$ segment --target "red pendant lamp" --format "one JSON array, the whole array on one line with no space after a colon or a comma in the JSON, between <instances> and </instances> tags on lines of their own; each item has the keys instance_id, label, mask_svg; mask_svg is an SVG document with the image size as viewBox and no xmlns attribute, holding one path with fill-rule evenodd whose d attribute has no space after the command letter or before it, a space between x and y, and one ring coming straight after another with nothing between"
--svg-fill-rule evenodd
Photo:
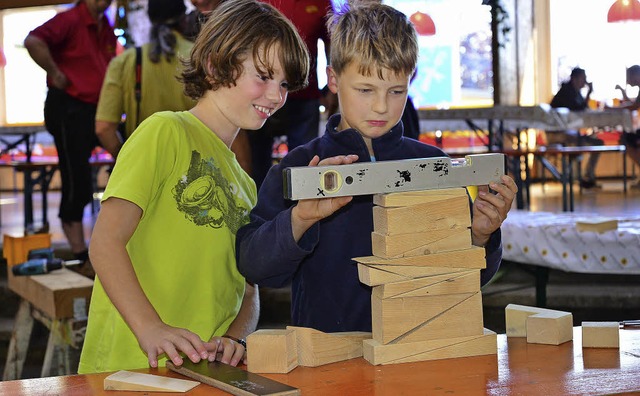
<instances>
[{"instance_id":1,"label":"red pendant lamp","mask_svg":"<svg viewBox=\"0 0 640 396\"><path fill-rule=\"evenodd\" d=\"M424 13L418 11L412 14L409 18L415 28L417 33L422 36L431 36L436 34L436 28L433 20L428 14Z\"/></svg>"},{"instance_id":2,"label":"red pendant lamp","mask_svg":"<svg viewBox=\"0 0 640 396\"><path fill-rule=\"evenodd\" d=\"M609 23L615 22L630 21L640 21L640 0L616 0L610 8L608 12L607 19Z\"/></svg>"}]
</instances>

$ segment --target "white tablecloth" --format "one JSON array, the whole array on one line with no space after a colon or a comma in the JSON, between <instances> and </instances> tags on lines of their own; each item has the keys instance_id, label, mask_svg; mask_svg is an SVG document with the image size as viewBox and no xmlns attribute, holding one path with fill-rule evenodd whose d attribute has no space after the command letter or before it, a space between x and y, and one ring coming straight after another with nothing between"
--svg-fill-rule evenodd
<instances>
[{"instance_id":1,"label":"white tablecloth","mask_svg":"<svg viewBox=\"0 0 640 396\"><path fill-rule=\"evenodd\" d=\"M604 217L580 213L555 213L512 210L502 226L503 250L503 259L511 261L542 266L569 272L615 274L640 274L640 214L636 217L606 217L603 219L618 219L618 229L602 233L592 232L578 232L575 224L577 220Z\"/></svg>"}]
</instances>

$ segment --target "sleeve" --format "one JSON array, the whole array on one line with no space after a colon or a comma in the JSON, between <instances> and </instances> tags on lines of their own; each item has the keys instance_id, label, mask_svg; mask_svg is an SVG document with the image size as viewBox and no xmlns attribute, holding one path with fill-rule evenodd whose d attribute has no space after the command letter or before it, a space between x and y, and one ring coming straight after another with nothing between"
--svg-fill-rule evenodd
<instances>
[{"instance_id":1,"label":"sleeve","mask_svg":"<svg viewBox=\"0 0 640 396\"><path fill-rule=\"evenodd\" d=\"M502 252L503 252L501 240L501 229L497 229L491 236L485 247L486 263L486 268L481 270L481 285L487 284L497 272L500 266L502 259Z\"/></svg>"},{"instance_id":2,"label":"sleeve","mask_svg":"<svg viewBox=\"0 0 640 396\"><path fill-rule=\"evenodd\" d=\"M125 113L124 98L124 66L126 63L126 52L111 60L109 64L100 93L96 115L96 120L100 121L115 122L120 122L123 113Z\"/></svg>"},{"instance_id":3,"label":"sleeve","mask_svg":"<svg viewBox=\"0 0 640 396\"><path fill-rule=\"evenodd\" d=\"M71 31L76 22L69 17L69 11L59 13L49 20L29 33L44 41L51 50L62 45L66 42L68 35L72 34Z\"/></svg>"},{"instance_id":4,"label":"sleeve","mask_svg":"<svg viewBox=\"0 0 640 396\"><path fill-rule=\"evenodd\" d=\"M238 231L236 239L236 251L238 270L249 282L268 287L281 287L289 283L295 274L302 260L313 251L319 240L319 224L315 224L306 232L297 244L293 238L291 223L291 211L295 203L284 199L283 192L282 170L289 166L307 165L308 161L301 150L294 150L283 159L281 163L272 167L268 173L259 192L257 206L250 212L250 222Z\"/></svg>"},{"instance_id":5,"label":"sleeve","mask_svg":"<svg viewBox=\"0 0 640 396\"><path fill-rule=\"evenodd\" d=\"M157 194L175 166L180 146L180 138L183 134L180 124L172 116L172 112L157 113L143 121L122 147L102 198L103 201L111 197L116 197L131 201L145 211L149 203Z\"/></svg>"}]
</instances>

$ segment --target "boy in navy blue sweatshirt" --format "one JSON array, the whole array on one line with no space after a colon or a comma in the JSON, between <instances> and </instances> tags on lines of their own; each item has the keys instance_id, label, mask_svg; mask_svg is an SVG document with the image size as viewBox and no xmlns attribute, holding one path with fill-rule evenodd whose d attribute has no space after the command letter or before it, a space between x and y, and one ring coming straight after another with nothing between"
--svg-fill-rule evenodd
<instances>
[{"instance_id":1,"label":"boy in navy blue sweatshirt","mask_svg":"<svg viewBox=\"0 0 640 396\"><path fill-rule=\"evenodd\" d=\"M386 5L372 3L360 5L352 5L351 9L332 15L328 22L332 43L330 65L327 69L329 89L338 95L340 112L329 119L323 136L293 150L277 165L270 170L259 193L257 206L251 211L250 222L238 231L236 243L238 268L248 281L269 287L281 287L292 283L292 324L328 332L351 331L371 331L371 288L359 282L357 266L351 258L372 255L371 233L373 229L372 195L293 201L283 199L282 170L288 167L345 164L363 162L446 156L440 149L403 136L403 126L400 120L405 106L410 78L416 66L418 50L415 30L405 15ZM496 193L490 193L487 186L482 186L472 208L472 241L475 246L486 247L487 268L482 271L482 284L488 282L498 269L502 254L500 227L511 206L517 187L510 177L502 175L501 182L489 185Z\"/></svg>"}]
</instances>

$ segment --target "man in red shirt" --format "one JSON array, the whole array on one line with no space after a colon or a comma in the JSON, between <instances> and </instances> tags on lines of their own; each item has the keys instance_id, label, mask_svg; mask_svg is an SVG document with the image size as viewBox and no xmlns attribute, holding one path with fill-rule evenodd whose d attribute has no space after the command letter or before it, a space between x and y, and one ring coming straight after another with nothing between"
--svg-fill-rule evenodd
<instances>
[{"instance_id":1,"label":"man in red shirt","mask_svg":"<svg viewBox=\"0 0 640 396\"><path fill-rule=\"evenodd\" d=\"M95 112L104 76L110 59L115 55L116 39L113 30L104 14L112 0L80 0L74 7L57 15L29 33L24 44L33 60L47 72L47 85L49 89L45 103L45 125L54 138L58 155L62 189L62 195L59 215L65 235L75 256L79 259L87 260L88 256L82 221L85 206L92 200L92 185L89 161L92 150L99 144L95 132ZM89 276L92 271L86 267Z\"/></svg>"},{"instance_id":2,"label":"man in red shirt","mask_svg":"<svg viewBox=\"0 0 640 396\"><path fill-rule=\"evenodd\" d=\"M274 136L286 135L289 150L304 144L318 136L320 116L319 110L320 102L323 93L318 86L317 70L318 48L317 44L319 39L323 41L327 59L329 52L330 41L326 26L327 17L331 7L331 0L261 0L274 6L293 22L308 48L311 62L307 88L288 95L285 105L274 115L268 119L263 128L257 131L249 131L248 135L251 148L251 169L250 173L259 188L272 163L272 145ZM338 102L334 95L327 90L327 95L332 96L328 101Z\"/></svg>"}]
</instances>

